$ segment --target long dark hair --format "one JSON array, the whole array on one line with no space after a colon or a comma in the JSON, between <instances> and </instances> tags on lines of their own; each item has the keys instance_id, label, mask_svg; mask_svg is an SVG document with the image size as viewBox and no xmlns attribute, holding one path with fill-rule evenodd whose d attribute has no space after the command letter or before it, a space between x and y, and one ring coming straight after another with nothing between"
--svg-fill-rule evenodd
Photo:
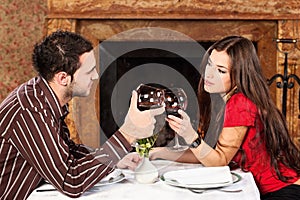
<instances>
[{"instance_id":1,"label":"long dark hair","mask_svg":"<svg viewBox=\"0 0 300 200\"><path fill-rule=\"evenodd\" d=\"M253 43L249 40L240 36L228 36L213 44L207 51L203 58L201 65L201 77L198 89L198 98L200 113L199 131L207 132L212 114L212 102L211 95L204 91L204 73L207 62L212 50L221 51L226 51L231 60L231 67L230 76L232 85L237 87L238 92L242 93L256 105L259 112L259 117L263 124L263 131L258 133L265 143L267 151L271 159L270 163L274 168L279 179L286 182L288 178L282 175L279 170L279 163L282 163L288 167L295 170L298 175L300 174L300 151L292 141L287 128L286 120L271 98L266 80L263 75L260 63ZM221 132L220 127L217 131Z\"/></svg>"}]
</instances>

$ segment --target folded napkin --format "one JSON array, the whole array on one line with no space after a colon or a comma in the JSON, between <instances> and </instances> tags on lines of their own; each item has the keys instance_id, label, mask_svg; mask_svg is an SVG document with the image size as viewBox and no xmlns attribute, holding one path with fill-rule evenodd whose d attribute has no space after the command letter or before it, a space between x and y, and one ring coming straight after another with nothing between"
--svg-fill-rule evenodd
<instances>
[{"instance_id":1,"label":"folded napkin","mask_svg":"<svg viewBox=\"0 0 300 200\"><path fill-rule=\"evenodd\" d=\"M224 166L220 167L201 167L193 169L188 169L172 171L167 172L163 174L163 178L168 182L172 182L180 184L189 185L202 185L215 184L232 183L232 176L230 170L228 166Z\"/></svg>"}]
</instances>

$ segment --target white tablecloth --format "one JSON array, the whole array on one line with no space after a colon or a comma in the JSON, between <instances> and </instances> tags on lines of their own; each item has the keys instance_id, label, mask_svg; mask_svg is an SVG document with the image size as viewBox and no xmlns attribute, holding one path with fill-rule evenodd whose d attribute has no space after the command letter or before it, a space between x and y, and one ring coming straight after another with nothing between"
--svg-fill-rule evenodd
<instances>
[{"instance_id":1,"label":"white tablecloth","mask_svg":"<svg viewBox=\"0 0 300 200\"><path fill-rule=\"evenodd\" d=\"M224 189L229 190L242 189L242 192L225 192L218 190L220 189L209 190L201 194L197 194L192 192L187 189L175 187L171 186L160 180L152 184L140 184L135 181L132 173L125 171L126 179L120 182L108 185L94 187L90 190L84 193L79 199L93 200L97 199L106 200L152 200L156 199L171 200L186 200L184 199L193 200L202 200L200 199L209 200L259 200L260 196L252 175L251 173L246 173L239 170L233 171L243 178L238 182L223 188ZM171 170L201 167L202 165L177 163L168 161L155 161L154 163L159 170L160 174ZM28 200L38 200L57 199L62 200L66 199L70 200L71 199L57 191L39 192L36 190L29 196ZM50 185L46 184L37 189L49 189L54 188Z\"/></svg>"}]
</instances>

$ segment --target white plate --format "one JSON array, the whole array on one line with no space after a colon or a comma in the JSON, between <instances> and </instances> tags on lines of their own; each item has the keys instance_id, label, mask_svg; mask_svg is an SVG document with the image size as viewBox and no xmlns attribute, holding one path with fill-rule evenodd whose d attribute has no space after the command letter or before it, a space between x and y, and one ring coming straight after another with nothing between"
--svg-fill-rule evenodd
<instances>
[{"instance_id":1,"label":"white plate","mask_svg":"<svg viewBox=\"0 0 300 200\"><path fill-rule=\"evenodd\" d=\"M108 185L120 182L124 180L125 179L125 175L119 170L115 169L117 170L115 170L110 174L106 177L104 178L96 184L95 185L96 187L101 186Z\"/></svg>"},{"instance_id":2,"label":"white plate","mask_svg":"<svg viewBox=\"0 0 300 200\"><path fill-rule=\"evenodd\" d=\"M235 183L239 182L242 178L239 174L232 172L231 171L233 182L234 183Z\"/></svg>"},{"instance_id":3,"label":"white plate","mask_svg":"<svg viewBox=\"0 0 300 200\"><path fill-rule=\"evenodd\" d=\"M227 166L225 167L202 167L195 169L189 169L172 171L164 173L160 178L164 182L169 185L179 187L199 189L203 189L216 188L228 186L235 182L240 181L240 176L236 174L232 174Z\"/></svg>"}]
</instances>

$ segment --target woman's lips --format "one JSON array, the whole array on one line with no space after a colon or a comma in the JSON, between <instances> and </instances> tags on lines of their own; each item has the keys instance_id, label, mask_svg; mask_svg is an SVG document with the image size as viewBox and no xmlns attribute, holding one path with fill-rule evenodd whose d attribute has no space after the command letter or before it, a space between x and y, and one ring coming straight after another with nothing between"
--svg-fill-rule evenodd
<instances>
[{"instance_id":1,"label":"woman's lips","mask_svg":"<svg viewBox=\"0 0 300 200\"><path fill-rule=\"evenodd\" d=\"M215 85L213 83L207 80L206 79L204 83L206 86L210 86Z\"/></svg>"}]
</instances>

